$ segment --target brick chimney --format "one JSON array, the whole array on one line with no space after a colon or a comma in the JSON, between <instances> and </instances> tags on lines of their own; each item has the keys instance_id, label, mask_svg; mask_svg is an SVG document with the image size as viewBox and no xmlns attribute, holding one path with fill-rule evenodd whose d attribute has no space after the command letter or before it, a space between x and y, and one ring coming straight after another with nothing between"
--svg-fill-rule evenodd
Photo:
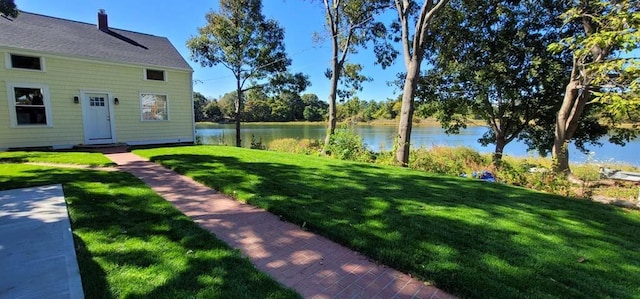
<instances>
[{"instance_id":1,"label":"brick chimney","mask_svg":"<svg viewBox=\"0 0 640 299\"><path fill-rule=\"evenodd\" d=\"M98 22L97 26L99 30L104 31L109 31L108 22L108 17L105 10L103 9L99 9L98 14Z\"/></svg>"}]
</instances>

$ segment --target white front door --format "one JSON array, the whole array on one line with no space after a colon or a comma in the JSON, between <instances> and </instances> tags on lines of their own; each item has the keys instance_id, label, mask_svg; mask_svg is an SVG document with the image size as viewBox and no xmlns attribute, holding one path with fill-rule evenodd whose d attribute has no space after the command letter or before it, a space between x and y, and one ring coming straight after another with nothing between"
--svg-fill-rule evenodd
<instances>
[{"instance_id":1,"label":"white front door","mask_svg":"<svg viewBox=\"0 0 640 299\"><path fill-rule=\"evenodd\" d=\"M94 144L113 143L113 139L110 107L109 94L105 93L83 93L83 103L84 111L83 115L84 121L85 143L89 144Z\"/></svg>"}]
</instances>

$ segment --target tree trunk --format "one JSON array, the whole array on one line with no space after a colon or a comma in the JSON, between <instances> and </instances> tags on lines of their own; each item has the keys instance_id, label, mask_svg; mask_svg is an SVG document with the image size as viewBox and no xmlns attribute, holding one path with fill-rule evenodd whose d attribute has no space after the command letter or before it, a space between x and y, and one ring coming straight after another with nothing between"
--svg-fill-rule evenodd
<instances>
[{"instance_id":1,"label":"tree trunk","mask_svg":"<svg viewBox=\"0 0 640 299\"><path fill-rule=\"evenodd\" d=\"M332 35L332 55L331 66L332 70L329 97L329 105L328 126L324 143L323 152L324 154L328 154L331 137L335 132L336 122L336 98L338 79L340 75L339 68L341 65L339 64L338 51L339 46L338 41L339 35L339 27L340 23L339 20L340 8L337 2L332 2L332 4L325 0L324 4L326 11L327 25L328 25Z\"/></svg>"},{"instance_id":2,"label":"tree trunk","mask_svg":"<svg viewBox=\"0 0 640 299\"><path fill-rule=\"evenodd\" d=\"M567 84L562 105L558 113L556 121L554 143L552 150L552 155L554 159L553 170L557 173L570 173L568 148L568 144L576 129L587 99L584 92L580 93L580 81L573 79Z\"/></svg>"},{"instance_id":3,"label":"tree trunk","mask_svg":"<svg viewBox=\"0 0 640 299\"><path fill-rule=\"evenodd\" d=\"M337 89L339 73L341 70L341 66L337 60L337 52L335 52L336 56L334 56L332 63L332 68L333 72L331 78L329 97L329 110L328 123L327 134L324 143L324 147L323 152L327 154L331 136L335 133L336 125L336 101Z\"/></svg>"},{"instance_id":4,"label":"tree trunk","mask_svg":"<svg viewBox=\"0 0 640 299\"><path fill-rule=\"evenodd\" d=\"M496 136L495 150L493 154L492 160L492 164L496 167L500 167L501 165L503 155L504 147L505 147L507 143L505 139L505 136L499 135Z\"/></svg>"},{"instance_id":5,"label":"tree trunk","mask_svg":"<svg viewBox=\"0 0 640 299\"><path fill-rule=\"evenodd\" d=\"M398 136L396 154L396 159L403 167L407 167L409 162L410 142L414 109L414 96L420 72L420 65L421 59L414 56L408 64L407 72L404 83L400 119L398 131Z\"/></svg>"},{"instance_id":6,"label":"tree trunk","mask_svg":"<svg viewBox=\"0 0 640 299\"><path fill-rule=\"evenodd\" d=\"M237 87L237 96L234 105L235 120L236 140L236 147L240 147L242 146L241 141L241 111L242 91L241 84L239 79L238 78Z\"/></svg>"},{"instance_id":7,"label":"tree trunk","mask_svg":"<svg viewBox=\"0 0 640 299\"><path fill-rule=\"evenodd\" d=\"M564 173L570 176L568 145L576 130L586 104L590 99L589 86L591 81L583 63L574 53L573 64L571 74L571 79L566 88L562 105L558 113L556 122L554 142L552 150L552 155L554 159L553 170L557 173ZM599 45L594 45L589 49L594 60L590 63L596 63L600 62L609 55L610 47L603 48ZM592 17L585 14L582 17L582 22L585 34L590 35L594 33L597 27L592 21ZM589 6L588 1L580 3Z\"/></svg>"}]
</instances>

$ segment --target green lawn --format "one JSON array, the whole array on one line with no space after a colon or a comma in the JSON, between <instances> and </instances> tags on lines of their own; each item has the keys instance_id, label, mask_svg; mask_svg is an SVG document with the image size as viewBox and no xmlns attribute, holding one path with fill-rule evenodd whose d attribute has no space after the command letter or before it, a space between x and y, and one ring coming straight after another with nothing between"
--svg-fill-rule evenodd
<instances>
[{"instance_id":1,"label":"green lawn","mask_svg":"<svg viewBox=\"0 0 640 299\"><path fill-rule=\"evenodd\" d=\"M9 162L14 163L22 163L26 162L39 163L78 164L78 165L101 166L111 166L116 164L100 153L72 152L49 152L27 151L16 151L14 152L0 152L0 163L5 163Z\"/></svg>"},{"instance_id":2,"label":"green lawn","mask_svg":"<svg viewBox=\"0 0 640 299\"><path fill-rule=\"evenodd\" d=\"M382 263L435 283L439 287L463 298L640 298L640 213L634 211L517 188L456 177L439 176L407 169L355 163L309 156L227 147L200 146L139 150L135 152L246 202L265 208L289 221L299 224L359 251Z\"/></svg>"},{"instance_id":3,"label":"green lawn","mask_svg":"<svg viewBox=\"0 0 640 299\"><path fill-rule=\"evenodd\" d=\"M196 224L156 194L143 183L130 174L121 172L109 172L6 163L0 163L0 190L47 184L62 183L70 214L79 265L86 298L300 298L295 292L284 288L265 274L255 269L252 264L237 251L232 249ZM65 154L60 153L56 160L65 160Z\"/></svg>"}]
</instances>

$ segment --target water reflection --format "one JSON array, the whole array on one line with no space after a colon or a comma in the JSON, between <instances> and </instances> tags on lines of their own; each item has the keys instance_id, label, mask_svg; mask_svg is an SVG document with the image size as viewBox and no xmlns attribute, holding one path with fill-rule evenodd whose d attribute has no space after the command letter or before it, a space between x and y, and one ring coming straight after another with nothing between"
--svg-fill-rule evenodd
<instances>
[{"instance_id":1,"label":"water reflection","mask_svg":"<svg viewBox=\"0 0 640 299\"><path fill-rule=\"evenodd\" d=\"M316 139L323 140L326 132L325 126L321 124L243 124L241 135L243 147L249 147L252 139L266 144L273 140L285 138L306 139ZM429 147L441 145L450 146L467 146L475 149L483 153L492 153L494 149L491 144L487 147L482 147L477 141L487 129L483 127L476 126L467 128L456 135L447 135L441 127L413 127L411 141L413 147ZM636 140L623 147L609 143L603 138L603 147L591 146L586 147L592 151L592 155L586 155L577 150L574 145L570 145L570 157L573 162L622 162L639 165L640 141ZM361 136L369 148L374 151L384 151L392 149L397 128L393 126L378 126L360 125L355 127L356 133ZM197 129L196 133L204 144L229 145L235 145L235 128L233 124L227 125L216 125L211 128ZM505 149L505 155L518 156L537 156L537 154L528 152L525 144L516 140L507 145Z\"/></svg>"}]
</instances>

